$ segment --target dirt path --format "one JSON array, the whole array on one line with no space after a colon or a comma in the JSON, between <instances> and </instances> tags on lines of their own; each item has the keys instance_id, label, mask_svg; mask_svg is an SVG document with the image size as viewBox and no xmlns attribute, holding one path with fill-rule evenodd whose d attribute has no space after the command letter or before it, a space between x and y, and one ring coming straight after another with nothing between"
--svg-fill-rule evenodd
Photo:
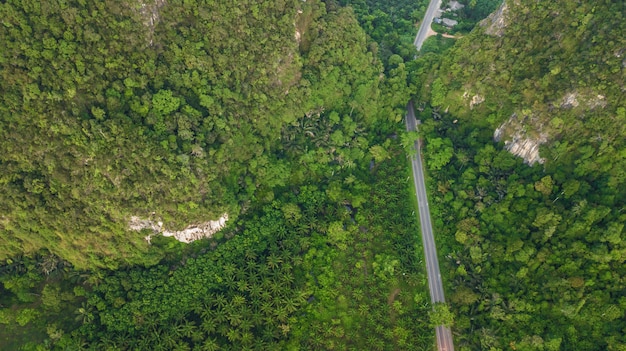
<instances>
[{"instance_id":1,"label":"dirt path","mask_svg":"<svg viewBox=\"0 0 626 351\"><path fill-rule=\"evenodd\" d=\"M388 297L387 302L389 306L392 306L397 296L401 291L401 289L400 288L396 288L390 293Z\"/></svg>"},{"instance_id":2,"label":"dirt path","mask_svg":"<svg viewBox=\"0 0 626 351\"><path fill-rule=\"evenodd\" d=\"M445 38L458 39L462 37L460 35L459 37L449 34L445 33L441 33L441 35ZM427 38L431 36L435 36L440 33L435 32L432 28L429 28L429 29L426 35Z\"/></svg>"},{"instance_id":3,"label":"dirt path","mask_svg":"<svg viewBox=\"0 0 626 351\"><path fill-rule=\"evenodd\" d=\"M388 296L387 302L389 307L389 314L390 320L392 324L395 324L396 318L396 312L393 307L393 305L397 296L398 296L401 291L401 289L399 288L395 288ZM395 345L395 340L394 343Z\"/></svg>"}]
</instances>

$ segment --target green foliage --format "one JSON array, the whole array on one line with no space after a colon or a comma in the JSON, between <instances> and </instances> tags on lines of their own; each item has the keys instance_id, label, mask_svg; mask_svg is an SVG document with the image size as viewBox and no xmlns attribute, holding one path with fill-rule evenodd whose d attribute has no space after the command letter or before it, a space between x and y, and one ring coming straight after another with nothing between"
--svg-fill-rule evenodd
<instances>
[{"instance_id":1,"label":"green foliage","mask_svg":"<svg viewBox=\"0 0 626 351\"><path fill-rule=\"evenodd\" d=\"M502 0L461 0L460 2L466 5L462 11L463 18L466 18L471 20L478 21L486 17L490 14L497 9L497 8L502 2Z\"/></svg>"},{"instance_id":2,"label":"green foliage","mask_svg":"<svg viewBox=\"0 0 626 351\"><path fill-rule=\"evenodd\" d=\"M129 264L153 265L167 254L167 249L148 245L144 233L128 232L128 220L133 216L161 219L170 231L215 218L225 212L236 219L241 204L259 201L271 202L277 189L305 179L319 180L327 174L370 162L371 139L366 129L376 124L390 132L401 118L403 106L408 99L407 72L401 60L392 60L388 79L374 53L368 50L365 32L360 29L351 10L340 8L327 12L325 4L316 1L258 2L250 1L226 4L207 1L146 5L145 9L116 0L112 6L78 1L42 5L35 1L10 1L1 6L0 40L7 45L0 55L0 74L4 83L0 88L0 163L4 171L0 178L0 259L46 248L80 268L115 268ZM147 25L147 10L159 13L153 25ZM294 36L294 19L302 36L300 42ZM295 165L306 165L293 173Z\"/></svg>"},{"instance_id":3,"label":"green foliage","mask_svg":"<svg viewBox=\"0 0 626 351\"><path fill-rule=\"evenodd\" d=\"M574 4L565 0L546 3L509 2L503 35L486 34L482 27L462 39L444 56L427 55L419 59L415 80L424 82L417 94L420 101L442 109L433 108L421 131L425 140L453 147L452 157L436 172L430 185L436 230L445 241L444 254L450 254L450 259L442 264L452 272L450 306L455 316L456 341L459 347L469 349L595 350L620 349L624 344L624 306L619 282L626 276L623 263L625 249L624 215L626 150L623 107L624 73L623 58L614 56L626 45L624 37L623 5L611 1ZM515 138L546 139L539 150L546 163L530 167L493 142L494 130L505 122L501 137L505 142ZM425 156L439 159L436 150L428 150Z\"/></svg>"},{"instance_id":4,"label":"green foliage","mask_svg":"<svg viewBox=\"0 0 626 351\"><path fill-rule=\"evenodd\" d=\"M426 39L422 46L420 50L420 54L423 55L428 53L441 54L453 46L456 40L457 39L443 37L440 33L439 35L432 36Z\"/></svg>"},{"instance_id":5,"label":"green foliage","mask_svg":"<svg viewBox=\"0 0 626 351\"><path fill-rule=\"evenodd\" d=\"M426 143L425 154L428 155L426 163L430 171L440 171L443 167L449 163L453 156L454 152L450 139L434 138L429 138Z\"/></svg>"},{"instance_id":6,"label":"green foliage","mask_svg":"<svg viewBox=\"0 0 626 351\"><path fill-rule=\"evenodd\" d=\"M422 20L425 10L428 5L428 1L392 0L385 1L369 0L339 0L340 5L353 7L361 25L365 31L377 44L377 49L378 53L387 67L393 55L397 55L408 61L412 59L416 53L413 41L417 31L416 23Z\"/></svg>"},{"instance_id":7,"label":"green foliage","mask_svg":"<svg viewBox=\"0 0 626 351\"><path fill-rule=\"evenodd\" d=\"M396 140L410 90L407 83L410 73L401 56L410 57L409 51L389 56L385 69L351 10L316 1L240 2L189 1L147 4L141 9L125 0L108 3L67 2L62 4L9 1L0 5L0 39L9 45L0 54L0 74L6 83L0 87L0 162L4 171L0 178L0 258L12 257L1 266L0 322L10 327L0 329L0 349L148 349L152 350L227 349L430 349L433 337L428 325L428 306L413 299L425 290L425 279L415 245L417 230L407 200L404 157ZM233 224L213 237L187 246L155 234L149 246L143 233L127 231L130 216L161 219L170 230L211 219L227 211ZM145 11L159 12L149 22ZM54 254L37 255L46 247Z\"/></svg>"},{"instance_id":8,"label":"green foliage","mask_svg":"<svg viewBox=\"0 0 626 351\"><path fill-rule=\"evenodd\" d=\"M540 167L530 168L504 150L494 150L488 133L484 139L475 138L482 132L469 124L460 126L450 123L451 115L436 124L434 131L440 137L453 138L456 152L448 164L433 174L432 193L436 195L430 205L436 210L437 231L444 237L456 239L448 242L448 250L455 252L447 263L454 285L450 299L456 318L456 327L462 331L458 342L471 348L478 347L487 339L469 333L470 328L484 328L491 338L488 345L502 347L515 339L517 346L535 344L540 337L546 345L565 345L590 340L585 349L600 349L620 343L624 324L613 318L623 316L624 308L617 296L620 289L610 277L620 277L626 274L621 263L624 219L619 210L624 205L617 201L607 206L607 200L622 198L621 189L613 189L596 179L595 192L589 192L590 185L581 177L571 173L566 179L548 163L546 175ZM535 339L529 338L525 331L533 328Z\"/></svg>"},{"instance_id":9,"label":"green foliage","mask_svg":"<svg viewBox=\"0 0 626 351\"><path fill-rule=\"evenodd\" d=\"M0 324L9 325L13 324L15 322L15 318L14 311L11 310L7 308L4 308L0 309Z\"/></svg>"},{"instance_id":10,"label":"green foliage","mask_svg":"<svg viewBox=\"0 0 626 351\"><path fill-rule=\"evenodd\" d=\"M435 107L441 107L445 102L447 91L445 84L440 78L438 78L432 82L432 93L430 100L430 104Z\"/></svg>"},{"instance_id":11,"label":"green foliage","mask_svg":"<svg viewBox=\"0 0 626 351\"><path fill-rule=\"evenodd\" d=\"M370 153L373 157L376 162L381 162L390 158L390 154L389 153L385 148L384 146L379 145L375 145L370 148Z\"/></svg>"},{"instance_id":12,"label":"green foliage","mask_svg":"<svg viewBox=\"0 0 626 351\"><path fill-rule=\"evenodd\" d=\"M497 9L503 2L503 0L460 0L459 2L465 6L463 8L452 13L444 13L443 17L450 18L459 22L451 29L447 29L447 27L441 26L446 31L452 33L466 33L470 31L475 27L477 23L485 18Z\"/></svg>"},{"instance_id":13,"label":"green foliage","mask_svg":"<svg viewBox=\"0 0 626 351\"><path fill-rule=\"evenodd\" d=\"M0 264L0 307L0 324L4 324L0 331L0 348L4 350L16 350L28 344L31 346L46 339L46 334L45 330L54 324L59 328L72 328L76 327L72 313L76 305L80 304L81 298L73 293L72 288L74 284L83 284L80 272L73 271L67 263L50 254L42 254L32 258L18 256ZM53 333L56 337L59 333Z\"/></svg>"},{"instance_id":14,"label":"green foliage","mask_svg":"<svg viewBox=\"0 0 626 351\"><path fill-rule=\"evenodd\" d=\"M173 96L172 91L168 90L160 90L152 96L152 106L159 114L164 115L168 115L178 109L180 105L180 99Z\"/></svg>"},{"instance_id":15,"label":"green foliage","mask_svg":"<svg viewBox=\"0 0 626 351\"><path fill-rule=\"evenodd\" d=\"M24 326L29 323L36 318L37 318L38 314L36 310L31 308L23 308L25 309L20 309L16 316L15 320L19 326Z\"/></svg>"},{"instance_id":16,"label":"green foliage","mask_svg":"<svg viewBox=\"0 0 626 351\"><path fill-rule=\"evenodd\" d=\"M56 324L47 325L48 344L54 349L74 348L81 343L91 349L105 349L113 343L121 349L167 349L179 344L186 348L231 349L257 348L319 350L350 345L364 350L373 343L383 349L402 348L424 350L431 348L433 335L428 326L428 304L415 303L415 297L425 290L425 277L416 255L416 227L407 196L405 162L397 144L390 143L391 158L377 165L375 172L356 173L361 181L371 184L367 191L370 199L357 212L341 201L334 201L320 188L310 185L295 187L280 194L275 201L239 220L238 230L225 233L229 240L204 247L202 251L177 261L148 268L137 267L108 273L87 292L87 303L75 309L75 318L82 327L62 329ZM59 294L56 288L44 288L46 297Z\"/></svg>"},{"instance_id":17,"label":"green foliage","mask_svg":"<svg viewBox=\"0 0 626 351\"><path fill-rule=\"evenodd\" d=\"M438 326L452 327L454 320L454 315L450 310L447 304L443 303L435 303L432 310L429 314L430 322L430 326L434 328Z\"/></svg>"}]
</instances>

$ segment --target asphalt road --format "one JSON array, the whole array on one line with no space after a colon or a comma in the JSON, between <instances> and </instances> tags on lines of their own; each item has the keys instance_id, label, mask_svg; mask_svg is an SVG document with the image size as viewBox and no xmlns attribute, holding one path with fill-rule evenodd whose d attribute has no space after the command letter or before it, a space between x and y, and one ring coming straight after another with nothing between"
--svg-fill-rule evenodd
<instances>
[{"instance_id":1,"label":"asphalt road","mask_svg":"<svg viewBox=\"0 0 626 351\"><path fill-rule=\"evenodd\" d=\"M445 302L445 298L434 237L426 192L420 142L416 140L414 147L416 152L412 157L412 170L419 210L420 221L425 257L428 279L429 289L432 303ZM436 331L437 345L439 351L453 351L454 349L451 330L443 326L437 326ZM417 127L413 104L410 102L407 107L406 126L408 131L415 131Z\"/></svg>"},{"instance_id":2,"label":"asphalt road","mask_svg":"<svg viewBox=\"0 0 626 351\"><path fill-rule=\"evenodd\" d=\"M424 18L421 23L418 32L414 41L414 44L419 52L421 48L423 43L426 39L431 24L435 16L436 12L441 6L441 0L431 0L428 7L426 12Z\"/></svg>"}]
</instances>

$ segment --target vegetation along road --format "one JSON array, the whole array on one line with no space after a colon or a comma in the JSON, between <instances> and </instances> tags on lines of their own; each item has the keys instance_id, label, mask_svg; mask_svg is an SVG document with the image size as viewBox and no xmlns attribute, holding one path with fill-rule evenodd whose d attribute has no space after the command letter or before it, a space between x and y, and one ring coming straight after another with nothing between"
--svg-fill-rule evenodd
<instances>
[{"instance_id":1,"label":"vegetation along road","mask_svg":"<svg viewBox=\"0 0 626 351\"><path fill-rule=\"evenodd\" d=\"M421 229L427 269L429 288L432 303L445 303L444 291L440 273L436 248L433 233L426 192L422 159L421 158L421 150L419 140L414 143L415 152L412 156L412 170L418 204ZM437 343L439 351L450 351L454 350L450 327L438 326L436 330ZM412 101L407 106L406 125L408 131L416 131L417 125Z\"/></svg>"},{"instance_id":2,"label":"vegetation along road","mask_svg":"<svg viewBox=\"0 0 626 351\"><path fill-rule=\"evenodd\" d=\"M430 294L432 303L445 303L445 299L432 227L426 192L423 167L421 156L421 151L420 144L417 140L414 145L415 152L412 158L412 170L419 210L420 221L428 278ZM427 10L418 30L414 43L419 52L423 43L426 39L432 22L436 12L441 7L441 0L431 0ZM437 346L439 351L454 351L451 329L440 324L436 329ZM410 102L407 108L406 125L408 131L414 131L417 127L413 104Z\"/></svg>"},{"instance_id":3,"label":"vegetation along road","mask_svg":"<svg viewBox=\"0 0 626 351\"><path fill-rule=\"evenodd\" d=\"M428 7L423 19L418 30L414 43L418 51L420 50L424 42L428 37L430 26L438 9L440 8L441 4L441 0L431 0Z\"/></svg>"}]
</instances>

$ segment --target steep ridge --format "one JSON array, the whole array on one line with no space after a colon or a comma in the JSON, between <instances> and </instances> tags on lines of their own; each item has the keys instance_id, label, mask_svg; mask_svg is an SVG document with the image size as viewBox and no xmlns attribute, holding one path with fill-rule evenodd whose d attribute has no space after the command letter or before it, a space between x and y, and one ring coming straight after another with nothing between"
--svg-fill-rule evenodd
<instances>
[{"instance_id":1,"label":"steep ridge","mask_svg":"<svg viewBox=\"0 0 626 351\"><path fill-rule=\"evenodd\" d=\"M625 3L613 1L565 1L535 2L510 0L442 57L427 55L419 60L427 69L418 70L416 80L422 80L416 104L421 113L426 163L434 176L433 202L435 230L455 239L447 246L449 261L441 263L452 271L453 291L450 300L456 314L459 349L590 350L619 350L626 346L623 330L626 305L622 296L626 254L625 214L626 202L626 38Z\"/></svg>"},{"instance_id":2,"label":"steep ridge","mask_svg":"<svg viewBox=\"0 0 626 351\"><path fill-rule=\"evenodd\" d=\"M142 235L126 228L131 216L150 217L153 210L173 232L229 214L231 221L254 200L271 201L274 189L285 185L290 176L290 161L285 158L305 121L315 128L328 113L346 111L367 127L383 116L399 116L393 109L375 103L385 82L375 57L366 51L366 38L347 9L327 15L324 2L295 0L271 2L162 1L164 0L48 3L27 0L0 3L0 41L7 44L0 53L0 130L0 259L45 248L81 267L114 267L121 262L141 263L149 248ZM330 162L354 161L353 156L338 155L342 148L335 148L328 156ZM301 37L294 38L294 23Z\"/></svg>"}]
</instances>

